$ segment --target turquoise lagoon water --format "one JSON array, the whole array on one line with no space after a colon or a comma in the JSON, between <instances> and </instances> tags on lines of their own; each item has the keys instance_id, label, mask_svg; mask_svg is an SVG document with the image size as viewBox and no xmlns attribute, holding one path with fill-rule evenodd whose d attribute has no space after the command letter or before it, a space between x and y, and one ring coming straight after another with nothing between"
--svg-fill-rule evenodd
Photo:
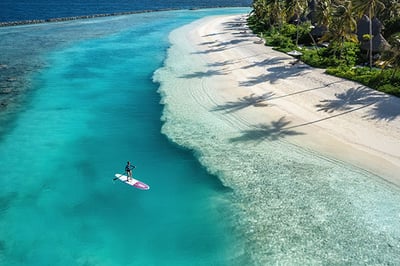
<instances>
[{"instance_id":1,"label":"turquoise lagoon water","mask_svg":"<svg viewBox=\"0 0 400 266\"><path fill-rule=\"evenodd\" d=\"M175 11L54 24L49 24L0 29L0 33L8 39L10 56L3 55L2 60L18 60L19 51L10 44L25 40L26 49L32 51L27 55L21 47L21 57L41 63L38 72L30 71L25 86L29 87L3 114L0 142L0 265L230 265L233 261L244 264L247 260L238 238L233 232L232 210L229 204L232 192L201 166L191 152L171 143L160 133L162 108L157 84L152 82L153 72L162 65L168 45L168 31L206 15L247 12L247 9L215 9L204 11ZM113 180L115 173L123 171L127 159L137 166L133 175L152 186L149 191L140 191Z\"/></svg>"},{"instance_id":2,"label":"turquoise lagoon water","mask_svg":"<svg viewBox=\"0 0 400 266\"><path fill-rule=\"evenodd\" d=\"M178 96L181 91L175 91L173 76L183 77L184 73L172 73L180 59L169 56L156 78L161 84L164 106L160 104L159 84L152 82L154 72L162 66L167 54L169 32L175 28L207 15L219 14L246 13L248 9L212 9L214 10L178 11L0 29L0 43L8 52L1 55L2 71L13 71L20 74L14 82L25 86L11 87L18 93L6 94L7 107L2 113L0 135L0 265L259 265L284 264L292 265L329 264L400 264L400 192L398 188L367 172L289 144L284 139L272 140L258 134L248 139L220 121L218 115L209 116ZM137 166L133 174L151 186L150 191L140 191L112 180L114 173L122 171L127 159ZM180 146L169 142L161 131Z\"/></svg>"}]
</instances>

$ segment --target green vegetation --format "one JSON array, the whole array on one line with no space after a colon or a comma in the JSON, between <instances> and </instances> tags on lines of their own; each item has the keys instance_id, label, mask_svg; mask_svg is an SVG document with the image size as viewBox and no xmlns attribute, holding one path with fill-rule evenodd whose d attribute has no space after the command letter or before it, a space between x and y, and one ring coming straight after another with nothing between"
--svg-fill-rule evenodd
<instances>
[{"instance_id":1,"label":"green vegetation","mask_svg":"<svg viewBox=\"0 0 400 266\"><path fill-rule=\"evenodd\" d=\"M248 20L249 25L252 30L264 38L266 45L271 46L280 51L285 52L296 50L302 53L300 59L311 66L325 68L327 73L359 82L374 89L400 97L400 2L391 0L257 0L253 0L253 9ZM365 22L363 32L361 28L361 22ZM384 28L382 35L376 31ZM357 29L362 34L357 35Z\"/></svg>"}]
</instances>

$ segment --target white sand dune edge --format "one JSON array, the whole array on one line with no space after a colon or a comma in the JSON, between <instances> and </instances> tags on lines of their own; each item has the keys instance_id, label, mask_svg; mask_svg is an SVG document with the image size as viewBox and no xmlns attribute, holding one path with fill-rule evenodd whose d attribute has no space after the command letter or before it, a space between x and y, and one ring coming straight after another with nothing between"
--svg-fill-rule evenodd
<instances>
[{"instance_id":1,"label":"white sand dune edge","mask_svg":"<svg viewBox=\"0 0 400 266\"><path fill-rule=\"evenodd\" d=\"M354 82L324 74L324 70L309 67L303 64L292 65L293 58L263 45L260 41L247 27L244 15L237 15L206 18L176 30L170 36L172 44L182 53L182 61L177 72L181 73L187 84L202 83L201 93L192 89L197 107L215 111L210 113L229 123L238 130L245 130L251 128L268 129L265 133L285 140L296 145L351 164L376 174L393 183L400 185L400 99L373 90ZM193 62L197 62L198 70Z\"/></svg>"}]
</instances>

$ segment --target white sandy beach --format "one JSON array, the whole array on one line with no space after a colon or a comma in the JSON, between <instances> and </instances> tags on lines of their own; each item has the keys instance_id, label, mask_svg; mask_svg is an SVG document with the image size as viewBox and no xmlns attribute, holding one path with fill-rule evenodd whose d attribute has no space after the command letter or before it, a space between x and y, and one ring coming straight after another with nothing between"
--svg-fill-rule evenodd
<instances>
[{"instance_id":1,"label":"white sandy beach","mask_svg":"<svg viewBox=\"0 0 400 266\"><path fill-rule=\"evenodd\" d=\"M194 69L185 76L187 84L192 84L201 81L203 95L193 96L197 104L208 110L220 110L209 115L219 115L222 120L230 121L233 126L241 130L254 128L269 129L264 133L275 135L297 145L352 164L374 173L400 186L400 99L380 93L353 82L324 74L324 70L309 67L302 64L292 66L293 58L261 44L246 26L245 16L224 16L213 18L208 18L175 31L171 36L172 43L180 48L184 61L202 61L202 69ZM198 93L193 87L193 94Z\"/></svg>"},{"instance_id":2,"label":"white sandy beach","mask_svg":"<svg viewBox=\"0 0 400 266\"><path fill-rule=\"evenodd\" d=\"M243 249L232 253L238 259L244 253L252 258L254 265L286 264L290 265L331 264L356 264L362 261L367 264L380 264L389 258L391 263L400 262L400 256L387 246L400 248L399 238L400 232L398 203L400 199L400 100L377 92L355 83L324 74L322 70L300 65L291 66L293 58L263 45L246 27L246 16L222 16L205 18L175 30L170 35L171 46L164 67L155 72L154 79L159 82L164 107L162 131L173 141L194 151L203 165L234 192L233 208L236 214L231 217L235 232L245 244Z\"/></svg>"}]
</instances>

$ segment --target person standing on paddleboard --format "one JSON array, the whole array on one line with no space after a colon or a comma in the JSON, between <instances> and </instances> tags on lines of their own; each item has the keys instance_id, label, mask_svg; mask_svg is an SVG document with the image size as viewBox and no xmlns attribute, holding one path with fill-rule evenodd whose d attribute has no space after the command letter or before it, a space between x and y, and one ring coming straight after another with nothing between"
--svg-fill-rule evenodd
<instances>
[{"instance_id":1,"label":"person standing on paddleboard","mask_svg":"<svg viewBox=\"0 0 400 266\"><path fill-rule=\"evenodd\" d=\"M129 161L128 160L126 167L125 165L125 170L127 178L127 182L129 179L129 177L132 178L132 169L136 168L134 167L136 166L131 165Z\"/></svg>"}]
</instances>

